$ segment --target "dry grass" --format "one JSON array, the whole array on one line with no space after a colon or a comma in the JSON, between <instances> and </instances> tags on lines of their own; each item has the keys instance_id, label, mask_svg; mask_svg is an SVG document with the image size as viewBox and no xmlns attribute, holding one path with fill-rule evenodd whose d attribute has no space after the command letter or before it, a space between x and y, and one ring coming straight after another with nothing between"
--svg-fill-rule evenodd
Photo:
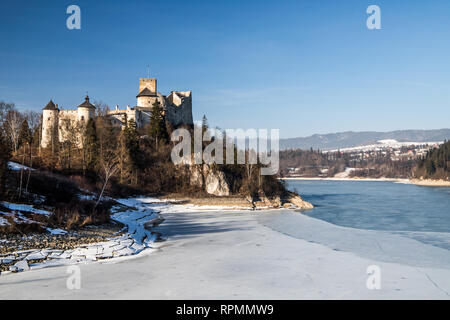
<instances>
[{"instance_id":1,"label":"dry grass","mask_svg":"<svg viewBox=\"0 0 450 320\"><path fill-rule=\"evenodd\" d=\"M100 225L110 221L109 213L112 203L108 202L102 203L95 207L95 202L93 201L78 199L69 203L58 203L55 207L54 213L50 217L50 224L54 227L70 230L78 229L88 225Z\"/></svg>"}]
</instances>

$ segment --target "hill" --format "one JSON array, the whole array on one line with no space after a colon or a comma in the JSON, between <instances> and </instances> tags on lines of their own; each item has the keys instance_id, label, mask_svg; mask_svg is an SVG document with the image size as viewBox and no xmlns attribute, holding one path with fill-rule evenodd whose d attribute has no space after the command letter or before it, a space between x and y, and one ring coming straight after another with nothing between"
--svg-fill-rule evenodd
<instances>
[{"instance_id":1,"label":"hill","mask_svg":"<svg viewBox=\"0 0 450 320\"><path fill-rule=\"evenodd\" d=\"M330 150L334 149L355 147L357 146L373 144L380 140L394 139L400 142L405 142L409 141L414 142L434 142L448 140L450 137L450 129L439 129L437 130L401 130L386 132L374 132L370 131L362 132L355 132L351 131L347 132L324 134L315 134L311 136L285 139L280 139L280 147L282 150L291 149L312 149Z\"/></svg>"}]
</instances>

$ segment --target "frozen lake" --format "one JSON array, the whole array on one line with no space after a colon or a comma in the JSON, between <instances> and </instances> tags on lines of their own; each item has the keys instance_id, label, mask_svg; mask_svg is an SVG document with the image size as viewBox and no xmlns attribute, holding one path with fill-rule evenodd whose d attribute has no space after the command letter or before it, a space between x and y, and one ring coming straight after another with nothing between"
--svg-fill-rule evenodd
<instances>
[{"instance_id":1,"label":"frozen lake","mask_svg":"<svg viewBox=\"0 0 450 320\"><path fill-rule=\"evenodd\" d=\"M292 190L297 189L304 199L314 204L317 208L304 214L341 226L363 229L378 230L401 231L450 232L450 187L424 187L407 184L389 182L367 181L318 181L292 180L287 182L288 188Z\"/></svg>"},{"instance_id":2,"label":"frozen lake","mask_svg":"<svg viewBox=\"0 0 450 320\"><path fill-rule=\"evenodd\" d=\"M336 225L292 210L250 211L194 211L190 208L163 208L163 204L149 204L149 199L139 198L131 201L141 208L161 209L161 213L166 220L154 230L166 236L167 241L155 244L150 254L143 253L129 258L122 258L79 264L81 285L79 290L71 290L66 284L70 275L66 266L62 266L0 276L0 299L217 299L432 299L450 299L450 257L449 250L404 236L404 232L419 232L435 235L439 233L424 231L395 231L359 229ZM381 287L378 291L367 288L368 267L376 265L381 273ZM324 210L324 205L312 211L308 215ZM306 197L315 197L312 191Z\"/></svg>"},{"instance_id":3,"label":"frozen lake","mask_svg":"<svg viewBox=\"0 0 450 320\"><path fill-rule=\"evenodd\" d=\"M314 219L304 219L296 212L285 212L262 217L260 221L266 226L274 230L293 237L325 245L335 250L351 252L364 257L382 261L400 263L412 266L450 268L450 188L432 188L391 182L357 181L324 181L292 180L287 182L288 188L299 192L304 199L314 204L317 208L301 213Z\"/></svg>"}]
</instances>

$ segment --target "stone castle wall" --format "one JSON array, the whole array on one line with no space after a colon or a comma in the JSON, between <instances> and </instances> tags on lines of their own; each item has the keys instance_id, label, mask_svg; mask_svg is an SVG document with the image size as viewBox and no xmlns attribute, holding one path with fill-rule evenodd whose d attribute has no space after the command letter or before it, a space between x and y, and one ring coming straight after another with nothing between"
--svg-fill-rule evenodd
<instances>
[{"instance_id":1,"label":"stone castle wall","mask_svg":"<svg viewBox=\"0 0 450 320\"><path fill-rule=\"evenodd\" d=\"M167 97L166 102L166 106L165 110L166 114L166 118L170 124L174 126L178 126L182 124L186 124L193 125L192 104L192 94L191 90L186 92L173 92Z\"/></svg>"}]
</instances>

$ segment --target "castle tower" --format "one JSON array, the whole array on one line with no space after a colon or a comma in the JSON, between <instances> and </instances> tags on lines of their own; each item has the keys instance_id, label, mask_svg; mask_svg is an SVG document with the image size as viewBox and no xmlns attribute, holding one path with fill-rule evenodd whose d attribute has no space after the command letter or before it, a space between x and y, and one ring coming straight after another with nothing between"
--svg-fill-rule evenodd
<instances>
[{"instance_id":1,"label":"castle tower","mask_svg":"<svg viewBox=\"0 0 450 320\"><path fill-rule=\"evenodd\" d=\"M55 135L55 137L58 137L57 133L58 127L57 129L58 123L58 116L59 110L51 99L48 104L43 108L42 136L41 142L41 146L44 148L48 147L51 143L52 139L52 135Z\"/></svg>"},{"instance_id":2,"label":"castle tower","mask_svg":"<svg viewBox=\"0 0 450 320\"><path fill-rule=\"evenodd\" d=\"M143 108L147 108L151 109L153 107L153 103L157 100L158 96L157 89L157 79L155 78L140 78L139 83L139 92L137 96L136 95L137 101L137 106Z\"/></svg>"},{"instance_id":3,"label":"castle tower","mask_svg":"<svg viewBox=\"0 0 450 320\"><path fill-rule=\"evenodd\" d=\"M85 101L77 107L77 120L86 122L86 124L89 119L93 119L95 116L95 106L90 103L88 94L87 96L86 94Z\"/></svg>"},{"instance_id":4,"label":"castle tower","mask_svg":"<svg viewBox=\"0 0 450 320\"><path fill-rule=\"evenodd\" d=\"M157 79L155 78L140 78L139 85L139 92L140 92L146 88L150 90L149 91L156 94L157 92Z\"/></svg>"}]
</instances>

